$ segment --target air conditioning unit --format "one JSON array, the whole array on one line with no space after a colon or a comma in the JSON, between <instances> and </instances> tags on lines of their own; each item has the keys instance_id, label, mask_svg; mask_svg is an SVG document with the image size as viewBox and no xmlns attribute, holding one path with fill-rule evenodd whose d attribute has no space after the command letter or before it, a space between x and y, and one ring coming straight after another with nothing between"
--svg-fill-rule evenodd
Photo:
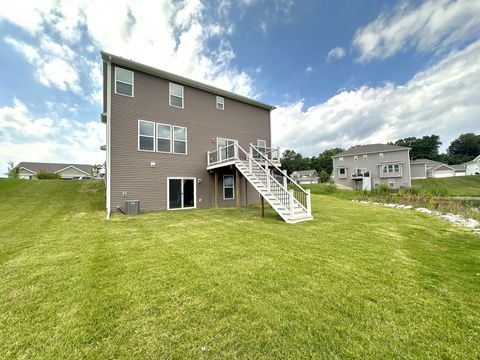
<instances>
[{"instance_id":1,"label":"air conditioning unit","mask_svg":"<svg viewBox=\"0 0 480 360\"><path fill-rule=\"evenodd\" d=\"M137 215L139 214L140 204L139 200L130 200L125 202L125 215Z\"/></svg>"}]
</instances>

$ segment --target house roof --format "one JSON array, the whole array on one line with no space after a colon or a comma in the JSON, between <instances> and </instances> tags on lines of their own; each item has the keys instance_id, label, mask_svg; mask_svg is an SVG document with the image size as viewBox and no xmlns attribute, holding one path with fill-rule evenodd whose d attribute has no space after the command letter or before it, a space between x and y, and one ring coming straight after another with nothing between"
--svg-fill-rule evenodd
<instances>
[{"instance_id":1,"label":"house roof","mask_svg":"<svg viewBox=\"0 0 480 360\"><path fill-rule=\"evenodd\" d=\"M57 163L30 162L21 162L16 166L19 168L23 168L37 173L41 171L50 172L57 172L61 170L65 169L69 167L73 167L91 176L92 169L92 165L84 164Z\"/></svg>"},{"instance_id":2,"label":"house roof","mask_svg":"<svg viewBox=\"0 0 480 360\"><path fill-rule=\"evenodd\" d=\"M297 175L304 176L313 176L317 174L316 170L302 170L300 171L296 171L291 174L291 176L299 176Z\"/></svg>"},{"instance_id":3,"label":"house roof","mask_svg":"<svg viewBox=\"0 0 480 360\"><path fill-rule=\"evenodd\" d=\"M333 158L353 155L360 155L364 154L384 152L404 150L410 150L411 148L400 146L385 144L370 144L366 145L360 145L354 146L349 149L331 157Z\"/></svg>"},{"instance_id":4,"label":"house roof","mask_svg":"<svg viewBox=\"0 0 480 360\"><path fill-rule=\"evenodd\" d=\"M412 160L409 162L412 164L426 164L428 168L429 167L437 167L443 164L443 163L436 161L424 158L420 159L418 159Z\"/></svg>"},{"instance_id":5,"label":"house roof","mask_svg":"<svg viewBox=\"0 0 480 360\"><path fill-rule=\"evenodd\" d=\"M456 170L454 171L464 171L466 170L465 165L461 164L457 165L448 165L452 168Z\"/></svg>"},{"instance_id":6,"label":"house roof","mask_svg":"<svg viewBox=\"0 0 480 360\"><path fill-rule=\"evenodd\" d=\"M245 103L269 110L275 109L275 106L269 105L247 97L237 94L212 86L168 72L146 65L111 54L102 51L101 56L104 61L110 61L115 64L139 71L158 77L195 88L199 89L218 95L236 100Z\"/></svg>"}]
</instances>

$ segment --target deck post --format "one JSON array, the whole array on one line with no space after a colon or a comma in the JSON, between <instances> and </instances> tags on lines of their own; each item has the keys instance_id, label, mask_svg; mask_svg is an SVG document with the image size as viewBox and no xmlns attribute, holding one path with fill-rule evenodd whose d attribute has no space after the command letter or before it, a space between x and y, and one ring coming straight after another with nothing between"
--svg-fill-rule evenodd
<instances>
[{"instance_id":1,"label":"deck post","mask_svg":"<svg viewBox=\"0 0 480 360\"><path fill-rule=\"evenodd\" d=\"M252 160L253 154L251 146L249 149L249 171L251 175L252 172Z\"/></svg>"},{"instance_id":2,"label":"deck post","mask_svg":"<svg viewBox=\"0 0 480 360\"><path fill-rule=\"evenodd\" d=\"M210 166L210 151L207 151L207 166Z\"/></svg>"},{"instance_id":3,"label":"deck post","mask_svg":"<svg viewBox=\"0 0 480 360\"><path fill-rule=\"evenodd\" d=\"M214 207L217 208L218 208L218 174L217 170L214 174Z\"/></svg>"},{"instance_id":4,"label":"deck post","mask_svg":"<svg viewBox=\"0 0 480 360\"><path fill-rule=\"evenodd\" d=\"M284 187L287 191L288 187L286 170L284 171L283 182Z\"/></svg>"},{"instance_id":5,"label":"deck post","mask_svg":"<svg viewBox=\"0 0 480 360\"><path fill-rule=\"evenodd\" d=\"M263 196L260 195L260 217L263 218L264 218L264 209L265 205L264 204L264 200Z\"/></svg>"},{"instance_id":6,"label":"deck post","mask_svg":"<svg viewBox=\"0 0 480 360\"><path fill-rule=\"evenodd\" d=\"M270 172L268 169L266 175L267 188L267 192L270 192L271 188Z\"/></svg>"},{"instance_id":7,"label":"deck post","mask_svg":"<svg viewBox=\"0 0 480 360\"><path fill-rule=\"evenodd\" d=\"M241 196L240 191L241 187L240 173L238 169L236 169L235 184L236 190L236 206L239 207L241 206Z\"/></svg>"},{"instance_id":8,"label":"deck post","mask_svg":"<svg viewBox=\"0 0 480 360\"><path fill-rule=\"evenodd\" d=\"M248 206L248 182L246 178L245 179L245 206Z\"/></svg>"},{"instance_id":9,"label":"deck post","mask_svg":"<svg viewBox=\"0 0 480 360\"><path fill-rule=\"evenodd\" d=\"M311 191L310 189L306 189L307 195L306 201L307 209L308 216L311 216Z\"/></svg>"},{"instance_id":10,"label":"deck post","mask_svg":"<svg viewBox=\"0 0 480 360\"><path fill-rule=\"evenodd\" d=\"M289 190L289 197L290 213L293 218L294 215L294 192L293 190Z\"/></svg>"}]
</instances>

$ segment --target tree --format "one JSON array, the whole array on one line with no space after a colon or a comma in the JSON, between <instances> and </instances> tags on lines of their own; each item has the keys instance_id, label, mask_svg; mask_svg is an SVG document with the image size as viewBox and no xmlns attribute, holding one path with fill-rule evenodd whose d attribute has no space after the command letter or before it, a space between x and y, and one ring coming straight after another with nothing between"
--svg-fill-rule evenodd
<instances>
[{"instance_id":1,"label":"tree","mask_svg":"<svg viewBox=\"0 0 480 360\"><path fill-rule=\"evenodd\" d=\"M429 136L423 136L422 138L410 137L400 139L395 142L395 145L400 146L411 147L410 158L413 159L425 158L434 160L438 158L439 153L438 151L441 144L440 137L437 135L431 135Z\"/></svg>"},{"instance_id":2,"label":"tree","mask_svg":"<svg viewBox=\"0 0 480 360\"><path fill-rule=\"evenodd\" d=\"M324 170L322 170L319 175L320 181L322 183L328 182L331 176L331 172L328 172Z\"/></svg>"},{"instance_id":3,"label":"tree","mask_svg":"<svg viewBox=\"0 0 480 360\"><path fill-rule=\"evenodd\" d=\"M333 171L333 161L331 157L343 151L343 149L341 148L331 148L333 149L328 149L319 154L318 158L315 158L315 163L314 167L317 171L320 174L322 170L323 171L327 172L327 173L330 177L330 175ZM313 159L312 157L312 161L313 163Z\"/></svg>"},{"instance_id":4,"label":"tree","mask_svg":"<svg viewBox=\"0 0 480 360\"><path fill-rule=\"evenodd\" d=\"M5 174L10 178L18 178L19 176L19 169L15 164L13 161L9 161L8 164L8 172Z\"/></svg>"},{"instance_id":5,"label":"tree","mask_svg":"<svg viewBox=\"0 0 480 360\"><path fill-rule=\"evenodd\" d=\"M473 159L480 154L480 136L473 133L466 133L460 135L457 139L453 140L447 150L447 152L451 157L455 157L461 162L465 162L469 161Z\"/></svg>"},{"instance_id":6,"label":"tree","mask_svg":"<svg viewBox=\"0 0 480 360\"><path fill-rule=\"evenodd\" d=\"M288 149L283 152L281 160L281 165L282 169L287 171L288 175L295 171L302 170L307 170L310 164L310 158L305 158L299 153L297 153L293 150Z\"/></svg>"}]
</instances>

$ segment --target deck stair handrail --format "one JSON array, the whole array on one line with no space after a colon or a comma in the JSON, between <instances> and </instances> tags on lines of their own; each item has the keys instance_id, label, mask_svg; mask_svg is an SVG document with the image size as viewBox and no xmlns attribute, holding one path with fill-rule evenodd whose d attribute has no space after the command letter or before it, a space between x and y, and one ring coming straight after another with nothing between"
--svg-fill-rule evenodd
<instances>
[{"instance_id":1,"label":"deck stair handrail","mask_svg":"<svg viewBox=\"0 0 480 360\"><path fill-rule=\"evenodd\" d=\"M311 210L311 206L310 191L302 188L297 184L270 159L251 144L248 152L243 149L237 142L233 143L215 150L207 152L207 169L211 169L226 166L235 166L245 178L285 221L289 223L294 223L312 219Z\"/></svg>"},{"instance_id":2,"label":"deck stair handrail","mask_svg":"<svg viewBox=\"0 0 480 360\"><path fill-rule=\"evenodd\" d=\"M283 171L266 156L260 151L252 144L250 144L250 148L266 162L267 162L272 169L271 169L274 174L277 173L278 176L282 176L285 187L290 190L293 190L294 198L304 209L308 211L308 204L310 201L310 191L304 189L295 181L289 176L286 171Z\"/></svg>"}]
</instances>

